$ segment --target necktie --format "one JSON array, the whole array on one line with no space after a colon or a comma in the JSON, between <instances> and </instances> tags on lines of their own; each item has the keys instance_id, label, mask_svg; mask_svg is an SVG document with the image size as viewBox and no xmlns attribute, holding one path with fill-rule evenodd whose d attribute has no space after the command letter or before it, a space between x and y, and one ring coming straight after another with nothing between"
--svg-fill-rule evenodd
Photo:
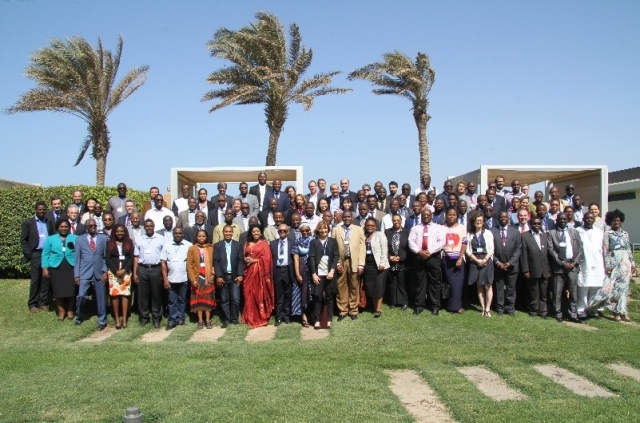
<instances>
[{"instance_id":1,"label":"necktie","mask_svg":"<svg viewBox=\"0 0 640 423\"><path fill-rule=\"evenodd\" d=\"M55 222L57 222L60 216L59 217L59 212L54 212L55 220Z\"/></svg>"},{"instance_id":2,"label":"necktie","mask_svg":"<svg viewBox=\"0 0 640 423\"><path fill-rule=\"evenodd\" d=\"M92 236L90 239L90 247L93 253L94 252L95 252L96 247L95 240Z\"/></svg>"},{"instance_id":3,"label":"necktie","mask_svg":"<svg viewBox=\"0 0 640 423\"><path fill-rule=\"evenodd\" d=\"M130 219L128 215L127 214L125 226L130 226Z\"/></svg>"},{"instance_id":4,"label":"necktie","mask_svg":"<svg viewBox=\"0 0 640 423\"><path fill-rule=\"evenodd\" d=\"M524 233L525 229L524 231L524 227L522 224L520 227L520 232L521 234Z\"/></svg>"},{"instance_id":5,"label":"necktie","mask_svg":"<svg viewBox=\"0 0 640 423\"><path fill-rule=\"evenodd\" d=\"M71 225L71 233L74 234L75 234L76 229L75 226L75 222L72 222Z\"/></svg>"},{"instance_id":6,"label":"necktie","mask_svg":"<svg viewBox=\"0 0 640 423\"><path fill-rule=\"evenodd\" d=\"M422 251L423 250L427 250L428 244L428 225L424 225L423 228Z\"/></svg>"},{"instance_id":7,"label":"necktie","mask_svg":"<svg viewBox=\"0 0 640 423\"><path fill-rule=\"evenodd\" d=\"M364 228L365 227L366 219L367 218L363 219L361 217L360 223L362 228Z\"/></svg>"},{"instance_id":8,"label":"necktie","mask_svg":"<svg viewBox=\"0 0 640 423\"><path fill-rule=\"evenodd\" d=\"M506 244L506 228L502 228L501 230L501 234L502 244L504 247Z\"/></svg>"},{"instance_id":9,"label":"necktie","mask_svg":"<svg viewBox=\"0 0 640 423\"><path fill-rule=\"evenodd\" d=\"M464 225L465 223L465 217L463 214L460 219L460 224Z\"/></svg>"},{"instance_id":10,"label":"necktie","mask_svg":"<svg viewBox=\"0 0 640 423\"><path fill-rule=\"evenodd\" d=\"M350 227L345 227L344 230L344 238L347 243L350 239ZM345 252L345 257L350 257L350 243L346 245Z\"/></svg>"},{"instance_id":11,"label":"necktie","mask_svg":"<svg viewBox=\"0 0 640 423\"><path fill-rule=\"evenodd\" d=\"M283 265L284 260L283 255L284 257L284 240L282 239L280 240L279 251L279 256L280 254L279 260L279 264L282 265Z\"/></svg>"}]
</instances>

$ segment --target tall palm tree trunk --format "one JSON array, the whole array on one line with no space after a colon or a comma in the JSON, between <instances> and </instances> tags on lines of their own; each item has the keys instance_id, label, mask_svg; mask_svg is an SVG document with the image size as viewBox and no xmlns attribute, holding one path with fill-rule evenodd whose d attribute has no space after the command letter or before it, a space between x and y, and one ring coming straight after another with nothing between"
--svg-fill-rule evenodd
<instances>
[{"instance_id":1,"label":"tall palm tree trunk","mask_svg":"<svg viewBox=\"0 0 640 423\"><path fill-rule=\"evenodd\" d=\"M99 187L105 187L106 163L106 155L103 156L95 158L96 162L96 185Z\"/></svg>"},{"instance_id":2,"label":"tall palm tree trunk","mask_svg":"<svg viewBox=\"0 0 640 423\"><path fill-rule=\"evenodd\" d=\"M428 114L424 113L417 113L413 115L418 130L419 140L420 169L420 175L430 174L429 146L427 140L427 122L429 118Z\"/></svg>"},{"instance_id":3,"label":"tall palm tree trunk","mask_svg":"<svg viewBox=\"0 0 640 423\"><path fill-rule=\"evenodd\" d=\"M276 162L277 148L279 139L283 126L284 125L277 125L273 126L269 125L269 141L268 148L265 166L275 166Z\"/></svg>"}]
</instances>

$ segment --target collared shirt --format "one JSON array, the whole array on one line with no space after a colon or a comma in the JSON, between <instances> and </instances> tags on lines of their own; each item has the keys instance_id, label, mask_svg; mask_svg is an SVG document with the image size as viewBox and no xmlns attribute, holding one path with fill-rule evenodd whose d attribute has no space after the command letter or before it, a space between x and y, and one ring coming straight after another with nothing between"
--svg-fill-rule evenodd
<instances>
[{"instance_id":1,"label":"collared shirt","mask_svg":"<svg viewBox=\"0 0 640 423\"><path fill-rule=\"evenodd\" d=\"M225 239L225 250L227 258L227 264L226 273L231 273L232 271L232 260L231 255L232 245L232 241L226 241Z\"/></svg>"},{"instance_id":2,"label":"collared shirt","mask_svg":"<svg viewBox=\"0 0 640 423\"><path fill-rule=\"evenodd\" d=\"M417 197L420 193L424 193L426 194L431 191L437 196L438 193L436 188L434 186L424 187L421 184L420 187L415 190L414 195Z\"/></svg>"},{"instance_id":3,"label":"collared shirt","mask_svg":"<svg viewBox=\"0 0 640 423\"><path fill-rule=\"evenodd\" d=\"M135 255L139 259L139 263L149 265L160 264L162 249L165 243L165 238L155 233L150 237L145 234L143 236L136 240Z\"/></svg>"},{"instance_id":4,"label":"collared shirt","mask_svg":"<svg viewBox=\"0 0 640 423\"><path fill-rule=\"evenodd\" d=\"M496 189L496 195L498 195L503 197L507 196L505 195L511 192L503 187L501 190Z\"/></svg>"},{"instance_id":5,"label":"collared shirt","mask_svg":"<svg viewBox=\"0 0 640 423\"><path fill-rule=\"evenodd\" d=\"M171 230L167 230L165 227L163 235L165 239L165 241L169 242L173 241L174 237L173 236L173 231Z\"/></svg>"},{"instance_id":6,"label":"collared shirt","mask_svg":"<svg viewBox=\"0 0 640 423\"><path fill-rule=\"evenodd\" d=\"M187 198L183 197L181 197L173 201L178 213L178 214L183 211L188 209L188 196Z\"/></svg>"},{"instance_id":7,"label":"collared shirt","mask_svg":"<svg viewBox=\"0 0 640 423\"><path fill-rule=\"evenodd\" d=\"M309 198L307 201L313 203L315 208L314 209L314 213L317 209L318 198L318 194L314 195L309 194Z\"/></svg>"},{"instance_id":8,"label":"collared shirt","mask_svg":"<svg viewBox=\"0 0 640 423\"><path fill-rule=\"evenodd\" d=\"M542 232L536 232L532 230L531 233L538 246L541 250L542 247L541 242L541 236Z\"/></svg>"},{"instance_id":9,"label":"collared shirt","mask_svg":"<svg viewBox=\"0 0 640 423\"><path fill-rule=\"evenodd\" d=\"M198 202L197 206L197 210L202 211L208 218L208 203L205 201L204 203Z\"/></svg>"},{"instance_id":10,"label":"collared shirt","mask_svg":"<svg viewBox=\"0 0 640 423\"><path fill-rule=\"evenodd\" d=\"M279 239L278 242L278 259L276 265L279 266L287 266L289 263L289 258L287 253L288 251L288 240L286 237L283 239Z\"/></svg>"},{"instance_id":11,"label":"collared shirt","mask_svg":"<svg viewBox=\"0 0 640 423\"><path fill-rule=\"evenodd\" d=\"M144 220L150 219L153 220L156 230L158 230L164 227L163 220L165 216L170 216L173 220L174 214L169 208L163 207L159 210L155 207L154 207L145 213Z\"/></svg>"},{"instance_id":12,"label":"collared shirt","mask_svg":"<svg viewBox=\"0 0 640 423\"><path fill-rule=\"evenodd\" d=\"M428 225L428 232L427 249L431 255L438 253L444 248L446 239L446 234L443 226L431 222ZM408 245L412 251L417 254L418 252L422 250L422 246L424 230L424 225L420 224L411 228Z\"/></svg>"},{"instance_id":13,"label":"collared shirt","mask_svg":"<svg viewBox=\"0 0 640 423\"><path fill-rule=\"evenodd\" d=\"M331 213L333 214L336 210L340 208L340 197L339 195L335 197L332 196L328 197L330 208Z\"/></svg>"},{"instance_id":14,"label":"collared shirt","mask_svg":"<svg viewBox=\"0 0 640 423\"><path fill-rule=\"evenodd\" d=\"M196 209L192 210L188 209L187 212L188 222L189 226L191 226L195 224L195 217L198 210Z\"/></svg>"},{"instance_id":15,"label":"collared shirt","mask_svg":"<svg viewBox=\"0 0 640 423\"><path fill-rule=\"evenodd\" d=\"M139 239L140 238L145 235L145 231L142 225L139 225L136 229L133 225L128 228L130 232L130 236L136 245L138 243Z\"/></svg>"},{"instance_id":16,"label":"collared shirt","mask_svg":"<svg viewBox=\"0 0 640 423\"><path fill-rule=\"evenodd\" d=\"M36 216L35 218L35 222L36 222L39 239L38 244L38 249L43 249L45 243L48 236L47 223L43 220L39 220Z\"/></svg>"},{"instance_id":17,"label":"collared shirt","mask_svg":"<svg viewBox=\"0 0 640 423\"><path fill-rule=\"evenodd\" d=\"M312 235L315 231L316 227L318 223L322 221L322 219L320 216L313 214L311 218L305 215L307 214L303 214L301 217L301 225L303 224L307 224L310 228Z\"/></svg>"},{"instance_id":18,"label":"collared shirt","mask_svg":"<svg viewBox=\"0 0 640 423\"><path fill-rule=\"evenodd\" d=\"M266 184L264 185L258 184L259 194L260 194L259 198L263 201L259 201L259 208L261 212L263 209L263 203L265 198L266 190Z\"/></svg>"},{"instance_id":19,"label":"collared shirt","mask_svg":"<svg viewBox=\"0 0 640 423\"><path fill-rule=\"evenodd\" d=\"M183 240L178 244L174 241L166 242L162 248L160 255L161 260L166 262L168 273L168 278L170 283L180 283L185 282L188 280L186 263L188 250L192 245L189 241Z\"/></svg>"}]
</instances>

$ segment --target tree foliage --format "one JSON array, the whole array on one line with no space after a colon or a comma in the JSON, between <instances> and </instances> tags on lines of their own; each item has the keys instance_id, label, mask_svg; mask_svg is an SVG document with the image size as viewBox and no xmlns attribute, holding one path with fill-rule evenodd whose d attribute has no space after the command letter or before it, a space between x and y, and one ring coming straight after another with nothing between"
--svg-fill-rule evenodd
<instances>
[{"instance_id":1,"label":"tree foliage","mask_svg":"<svg viewBox=\"0 0 640 423\"><path fill-rule=\"evenodd\" d=\"M85 200L92 197L104 204L112 197L118 195L116 187L76 186L54 186L45 188L39 187L17 187L0 190L0 277L14 277L27 276L29 271L29 265L22 265L21 260L23 255L20 245L20 237L21 225L24 220L34 215L34 207L37 201L44 201L48 206L52 196L60 196L64 206L73 202L72 195L74 190L81 190ZM148 199L148 192L128 189L127 195L135 201L139 210L144 202Z\"/></svg>"},{"instance_id":2,"label":"tree foliage","mask_svg":"<svg viewBox=\"0 0 640 423\"><path fill-rule=\"evenodd\" d=\"M264 104L264 110L269 133L269 142L266 160L266 166L276 165L277 144L288 115L288 106L293 103L302 104L305 111L311 109L315 98L326 94L347 93L350 89L331 87L332 78L341 71L333 71L314 75L310 78L302 79L312 62L313 53L303 45L299 27L293 22L289 28L289 41L288 45L284 28L276 16L267 12L258 12L255 16L258 21L236 31L225 28L218 29L207 45L212 57L225 59L232 64L211 73L207 79L210 84L223 86L205 93L201 101L221 100L210 108L210 113L233 104Z\"/></svg>"},{"instance_id":3,"label":"tree foliage","mask_svg":"<svg viewBox=\"0 0 640 423\"><path fill-rule=\"evenodd\" d=\"M349 80L359 79L368 80L374 85L379 87L372 90L375 95L397 95L408 99L412 104L413 117L419 132L420 174L430 174L429 153L426 132L427 123L430 118L427 112L429 103L428 95L435 80L435 71L431 68L429 56L419 52L414 62L406 55L397 51L383 54L383 61L369 64L350 73L348 77Z\"/></svg>"},{"instance_id":4,"label":"tree foliage","mask_svg":"<svg viewBox=\"0 0 640 423\"><path fill-rule=\"evenodd\" d=\"M88 134L81 146L79 155L74 165L78 166L91 146L90 156L96 160L96 175L97 185L104 186L106 167L106 161L110 146L110 139L107 121L109 114L120 104L146 82L148 66L137 67L128 71L120 81L116 83L116 78L122 54L123 40L120 35L115 54L103 48L100 38L96 50L83 37L76 37L65 40L52 39L49 45L31 54L30 64L25 71L25 75L37 83L37 87L29 90L19 98L15 105L6 109L7 113L42 111L50 111L68 113L84 120L87 125Z\"/></svg>"}]
</instances>

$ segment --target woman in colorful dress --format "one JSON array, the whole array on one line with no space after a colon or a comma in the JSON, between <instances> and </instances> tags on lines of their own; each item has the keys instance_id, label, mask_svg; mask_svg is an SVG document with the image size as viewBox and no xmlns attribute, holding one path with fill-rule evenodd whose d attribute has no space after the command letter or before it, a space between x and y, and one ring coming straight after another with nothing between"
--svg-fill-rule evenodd
<instances>
[{"instance_id":1,"label":"woman in colorful dress","mask_svg":"<svg viewBox=\"0 0 640 423\"><path fill-rule=\"evenodd\" d=\"M259 327L267 325L272 312L274 308L274 289L272 271L273 273L272 256L270 246L263 235L262 229L257 225L251 225L249 231L249 235L248 240L244 249L245 259L245 267L243 284L244 304L242 316L242 322L253 328Z\"/></svg>"},{"instance_id":2,"label":"woman in colorful dress","mask_svg":"<svg viewBox=\"0 0 640 423\"><path fill-rule=\"evenodd\" d=\"M75 261L75 241L77 236L69 233L70 226L67 220L58 220L54 226L58 233L48 237L44 244L41 259L42 270L44 278L50 278L51 282L51 286L56 303L57 314L59 322L64 322L65 316L70 320L74 318L74 313L76 297L76 286L74 282L73 269Z\"/></svg>"},{"instance_id":3,"label":"woman in colorful dress","mask_svg":"<svg viewBox=\"0 0 640 423\"><path fill-rule=\"evenodd\" d=\"M105 255L108 268L109 292L115 323L116 330L127 327L129 304L131 293L132 268L134 256L134 245L125 226L121 224L116 224L111 232Z\"/></svg>"},{"instance_id":4,"label":"woman in colorful dress","mask_svg":"<svg viewBox=\"0 0 640 423\"><path fill-rule=\"evenodd\" d=\"M212 329L212 325L210 320L211 312L215 306L215 291L213 263L213 246L207 242L207 232L204 230L198 230L195 240L195 244L190 247L187 253L187 273L191 287L190 308L191 312L197 313L197 328L202 329L206 326L207 329Z\"/></svg>"},{"instance_id":5,"label":"woman in colorful dress","mask_svg":"<svg viewBox=\"0 0 640 423\"><path fill-rule=\"evenodd\" d=\"M476 284L478 297L482 310L481 315L487 317L492 317L490 312L493 295L492 290L492 286L494 275L494 269L492 260L494 249L494 241L493 236L490 230L485 228L485 216L480 212L475 212L472 218L469 219L470 226L468 230L467 238L469 247L466 251L466 255L470 260L470 268L468 278L468 285Z\"/></svg>"},{"instance_id":6,"label":"woman in colorful dress","mask_svg":"<svg viewBox=\"0 0 640 423\"><path fill-rule=\"evenodd\" d=\"M624 213L617 209L606 213L605 222L610 228L604 233L604 247L606 271L609 279L590 301L588 307L593 310L605 305L613 314L616 322L622 321L627 322L631 321L627 311L627 300L631 278L635 271L635 264L630 242L629 234L621 228L625 218Z\"/></svg>"},{"instance_id":7,"label":"woman in colorful dress","mask_svg":"<svg viewBox=\"0 0 640 423\"><path fill-rule=\"evenodd\" d=\"M467 245L467 228L458 223L458 213L456 209L451 208L446 211L446 221L444 227L446 232L445 237L445 245L443 249L442 271L444 276L450 287L450 293L447 308L448 312L464 314L462 306L462 295L464 282L465 268L465 264L464 257L466 253Z\"/></svg>"},{"instance_id":8,"label":"woman in colorful dress","mask_svg":"<svg viewBox=\"0 0 640 423\"><path fill-rule=\"evenodd\" d=\"M310 303L312 298L311 281L311 274L309 268L308 256L312 239L310 228L308 224L302 223L299 228L300 236L295 241L293 245L292 252L294 263L296 282L292 284L292 293L291 316L301 316L301 324L305 327L309 327L307 312L307 308Z\"/></svg>"}]
</instances>

